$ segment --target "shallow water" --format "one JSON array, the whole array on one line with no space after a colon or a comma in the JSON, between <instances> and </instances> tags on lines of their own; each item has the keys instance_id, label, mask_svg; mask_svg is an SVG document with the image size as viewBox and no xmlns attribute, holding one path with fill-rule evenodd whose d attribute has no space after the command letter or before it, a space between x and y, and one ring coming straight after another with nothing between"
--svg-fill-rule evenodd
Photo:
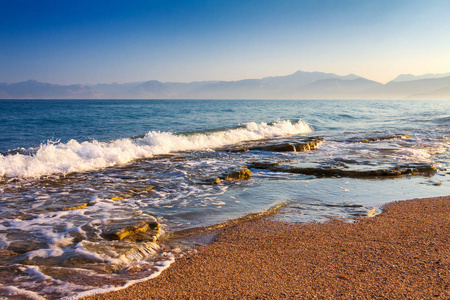
<instances>
[{"instance_id":1,"label":"shallow water","mask_svg":"<svg viewBox=\"0 0 450 300\"><path fill-rule=\"evenodd\" d=\"M372 206L379 212L384 203L397 200L450 194L449 166L450 126L450 101L194 101L188 100L146 101L142 100L104 101L6 101L0 101L0 218L1 296L13 299L69 297L100 290L120 288L128 283L154 276L186 250L154 239L164 240L170 233L195 227L208 226L271 208L280 203L288 203L273 219L293 222L325 221L333 218L348 219L357 216L364 216ZM223 174L243 168L251 168L251 178L242 180L223 180ZM132 226L136 232L120 239L115 234L121 228ZM159 231L150 226L154 216L161 227ZM312 140L318 141L316 145L304 146ZM277 151L290 148L297 146L296 151Z\"/></svg>"}]
</instances>

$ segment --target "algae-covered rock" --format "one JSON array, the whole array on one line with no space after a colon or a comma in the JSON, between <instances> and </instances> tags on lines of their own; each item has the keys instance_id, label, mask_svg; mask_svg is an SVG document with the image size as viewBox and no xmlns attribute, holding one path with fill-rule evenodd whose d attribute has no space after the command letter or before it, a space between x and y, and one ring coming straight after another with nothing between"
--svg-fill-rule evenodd
<instances>
[{"instance_id":1,"label":"algae-covered rock","mask_svg":"<svg viewBox=\"0 0 450 300\"><path fill-rule=\"evenodd\" d=\"M369 217L373 216L374 214L375 216L376 210L373 206L372 208L370 208L367 212L366 216Z\"/></svg>"},{"instance_id":2,"label":"algae-covered rock","mask_svg":"<svg viewBox=\"0 0 450 300\"><path fill-rule=\"evenodd\" d=\"M258 145L251 147L249 147L249 150L272 151L273 152L301 152L315 150L318 148L318 144L324 140L321 138L311 138L307 140L300 142L278 142L270 144L266 144Z\"/></svg>"},{"instance_id":3,"label":"algae-covered rock","mask_svg":"<svg viewBox=\"0 0 450 300\"><path fill-rule=\"evenodd\" d=\"M104 235L107 239L114 240L126 240L135 242L140 241L150 241L154 242L158 239L161 232L161 228L155 217L148 217L129 220L111 220L109 225L106 229Z\"/></svg>"},{"instance_id":4,"label":"algae-covered rock","mask_svg":"<svg viewBox=\"0 0 450 300\"><path fill-rule=\"evenodd\" d=\"M65 208L62 209L62 211L68 211L82 209L88 206L88 203L85 203L77 206Z\"/></svg>"},{"instance_id":5,"label":"algae-covered rock","mask_svg":"<svg viewBox=\"0 0 450 300\"><path fill-rule=\"evenodd\" d=\"M142 193L151 191L156 187L151 185L146 188L131 188L130 191L132 193Z\"/></svg>"},{"instance_id":6,"label":"algae-covered rock","mask_svg":"<svg viewBox=\"0 0 450 300\"><path fill-rule=\"evenodd\" d=\"M144 190L147 192L148 192L154 189L156 187L154 186L150 186Z\"/></svg>"},{"instance_id":7,"label":"algae-covered rock","mask_svg":"<svg viewBox=\"0 0 450 300\"><path fill-rule=\"evenodd\" d=\"M324 140L321 138L317 138L307 143L301 144L296 146L295 149L296 152L301 152L315 150L318 148L318 144Z\"/></svg>"},{"instance_id":8,"label":"algae-covered rock","mask_svg":"<svg viewBox=\"0 0 450 300\"><path fill-rule=\"evenodd\" d=\"M251 177L251 172L249 169L245 168L242 169L228 173L223 175L222 179L226 180L233 179L241 180L250 179Z\"/></svg>"},{"instance_id":9,"label":"algae-covered rock","mask_svg":"<svg viewBox=\"0 0 450 300\"><path fill-rule=\"evenodd\" d=\"M121 240L130 235L133 235L145 232L149 230L149 225L147 222L143 221L139 223L134 225L119 229L119 230L113 233L119 240Z\"/></svg>"},{"instance_id":10,"label":"algae-covered rock","mask_svg":"<svg viewBox=\"0 0 450 300\"><path fill-rule=\"evenodd\" d=\"M323 141L323 138L313 137L292 137L294 138L282 139L268 139L270 140L248 142L244 144L229 146L219 149L225 151L238 153L242 152L246 152L250 150L257 151L285 152L300 152L313 150L317 149L319 143Z\"/></svg>"},{"instance_id":11,"label":"algae-covered rock","mask_svg":"<svg viewBox=\"0 0 450 300\"><path fill-rule=\"evenodd\" d=\"M391 135L382 137L370 138L366 138L362 140L359 140L359 142L364 143L376 142L381 141L390 140L392 139L407 138L409 137L409 134L405 134L401 135Z\"/></svg>"}]
</instances>

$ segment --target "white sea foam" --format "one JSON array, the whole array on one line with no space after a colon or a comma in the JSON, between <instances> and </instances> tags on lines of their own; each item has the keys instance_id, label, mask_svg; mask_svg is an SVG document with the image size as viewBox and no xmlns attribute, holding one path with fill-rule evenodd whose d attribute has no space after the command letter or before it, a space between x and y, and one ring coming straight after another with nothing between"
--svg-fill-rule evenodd
<instances>
[{"instance_id":1,"label":"white sea foam","mask_svg":"<svg viewBox=\"0 0 450 300\"><path fill-rule=\"evenodd\" d=\"M343 159L362 159L374 161L379 160L398 162L407 162L430 163L436 155L445 153L450 147L450 141L447 139L429 140L425 141L418 138L414 139L410 137L408 143L392 143L388 145L375 143L371 144L361 143L345 143L333 141L326 141L321 144L320 151L314 153L314 158L318 159L319 155L323 155L327 157L335 157Z\"/></svg>"},{"instance_id":2,"label":"white sea foam","mask_svg":"<svg viewBox=\"0 0 450 300\"><path fill-rule=\"evenodd\" d=\"M45 300L45 298L41 296L34 292L28 290L22 289L12 286L0 286L0 289L5 290L9 295L9 296L18 298L19 297L23 297L24 299L41 300Z\"/></svg>"},{"instance_id":3,"label":"white sea foam","mask_svg":"<svg viewBox=\"0 0 450 300\"><path fill-rule=\"evenodd\" d=\"M450 146L450 140L446 139L435 141L425 141L420 140L414 140L414 145L409 148L404 148L399 150L395 152L395 156L400 160L411 160L418 161L429 162L431 158L437 155L445 153Z\"/></svg>"},{"instance_id":4,"label":"white sea foam","mask_svg":"<svg viewBox=\"0 0 450 300\"><path fill-rule=\"evenodd\" d=\"M169 132L159 132L153 131L146 134L143 138L135 139L122 139L109 142L79 142L75 140L71 140L66 143L57 143L51 142L41 145L35 153L31 155L17 154L4 156L0 154L0 176L29 178L53 174L65 174L78 171L94 170L111 166L125 164L136 159L152 157L157 154L163 154L181 151L202 150L211 149L250 140L255 140L300 134L312 132L312 127L303 121L292 123L288 121L279 121L270 125L266 123L246 123L240 128L233 129L206 134L180 135Z\"/></svg>"},{"instance_id":5,"label":"white sea foam","mask_svg":"<svg viewBox=\"0 0 450 300\"><path fill-rule=\"evenodd\" d=\"M24 272L28 274L37 279L42 280L52 280L52 277L48 276L41 272L41 271L38 266L26 266Z\"/></svg>"},{"instance_id":6,"label":"white sea foam","mask_svg":"<svg viewBox=\"0 0 450 300\"><path fill-rule=\"evenodd\" d=\"M154 266L158 269L153 274L145 278L134 280L128 281L125 285L118 287L111 287L99 288L78 293L72 296L65 297L61 299L67 300L71 300L78 299L84 297L91 296L108 292L116 291L127 288L129 286L134 284L152 279L158 276L173 263L175 259L173 255L169 255L167 259L159 264Z\"/></svg>"},{"instance_id":7,"label":"white sea foam","mask_svg":"<svg viewBox=\"0 0 450 300\"><path fill-rule=\"evenodd\" d=\"M62 249L58 248L54 249L42 249L31 251L27 253L29 261L35 257L47 258L50 257L57 257L61 256L64 252Z\"/></svg>"}]
</instances>

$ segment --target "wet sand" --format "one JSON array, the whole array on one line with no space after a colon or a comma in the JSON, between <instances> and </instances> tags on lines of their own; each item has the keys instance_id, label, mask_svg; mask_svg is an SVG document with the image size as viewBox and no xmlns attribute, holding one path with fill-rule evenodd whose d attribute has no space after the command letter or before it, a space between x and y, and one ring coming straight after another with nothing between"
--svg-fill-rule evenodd
<instances>
[{"instance_id":1,"label":"wet sand","mask_svg":"<svg viewBox=\"0 0 450 300\"><path fill-rule=\"evenodd\" d=\"M450 299L450 196L426 199L418 199L396 202L386 205L382 214L353 223L334 221L322 224L290 224L263 219L243 221L217 230L217 235L211 245L197 247L197 252L180 258L157 278L133 285L120 291L92 296L86 299L290 299Z\"/></svg>"}]
</instances>

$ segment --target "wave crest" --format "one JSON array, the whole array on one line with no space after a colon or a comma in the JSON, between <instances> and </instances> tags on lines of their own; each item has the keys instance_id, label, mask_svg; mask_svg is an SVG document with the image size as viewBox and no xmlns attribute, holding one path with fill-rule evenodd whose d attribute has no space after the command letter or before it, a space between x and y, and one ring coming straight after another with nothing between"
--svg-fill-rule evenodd
<instances>
[{"instance_id":1,"label":"wave crest","mask_svg":"<svg viewBox=\"0 0 450 300\"><path fill-rule=\"evenodd\" d=\"M135 139L121 139L108 142L91 141L81 142L72 139L66 143L59 143L49 142L40 146L34 154L30 155L22 154L8 155L4 156L0 154L0 176L14 178L29 178L55 174L63 174L93 170L111 166L125 164L137 159L148 158L158 154L164 154L182 151L202 150L211 149L250 140L255 140L309 133L313 131L312 127L304 121L299 120L296 124L289 121L278 121L272 124L252 122L243 124L241 128L232 129L205 134L196 134L188 136L179 135L169 132L163 132L151 131L141 138Z\"/></svg>"}]
</instances>

